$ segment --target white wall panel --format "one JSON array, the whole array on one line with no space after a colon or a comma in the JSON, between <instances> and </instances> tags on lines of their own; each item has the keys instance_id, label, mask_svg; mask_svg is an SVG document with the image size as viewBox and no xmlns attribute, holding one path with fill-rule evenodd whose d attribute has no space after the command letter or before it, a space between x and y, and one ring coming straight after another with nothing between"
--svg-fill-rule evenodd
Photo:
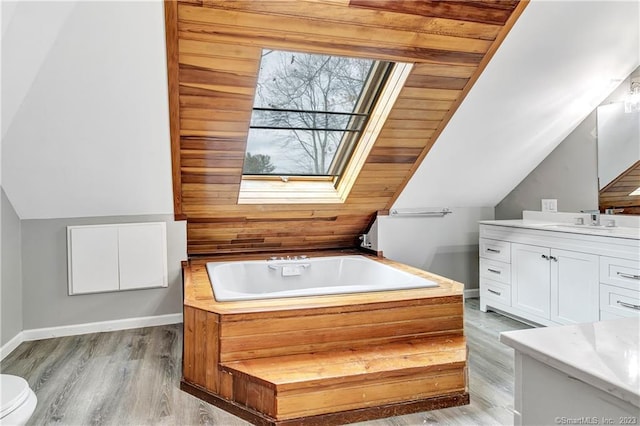
<instances>
[{"instance_id":1,"label":"white wall panel","mask_svg":"<svg viewBox=\"0 0 640 426\"><path fill-rule=\"evenodd\" d=\"M68 269L69 295L162 287L168 287L167 268L167 255L166 226L164 222L149 223L72 226L67 227L68 241Z\"/></svg>"},{"instance_id":2,"label":"white wall panel","mask_svg":"<svg viewBox=\"0 0 640 426\"><path fill-rule=\"evenodd\" d=\"M156 287L167 287L166 245L166 232L164 223L119 226L119 244L120 290Z\"/></svg>"},{"instance_id":3,"label":"white wall panel","mask_svg":"<svg viewBox=\"0 0 640 426\"><path fill-rule=\"evenodd\" d=\"M111 226L97 226L95 227L69 227L68 232L69 285L69 294L79 294L115 291L119 290L118 255L118 228Z\"/></svg>"}]
</instances>

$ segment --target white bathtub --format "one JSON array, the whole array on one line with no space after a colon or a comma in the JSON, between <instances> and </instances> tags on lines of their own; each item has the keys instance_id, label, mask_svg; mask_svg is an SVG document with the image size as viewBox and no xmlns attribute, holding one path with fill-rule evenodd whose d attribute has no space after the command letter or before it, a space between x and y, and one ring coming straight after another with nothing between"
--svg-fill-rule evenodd
<instances>
[{"instance_id":1,"label":"white bathtub","mask_svg":"<svg viewBox=\"0 0 640 426\"><path fill-rule=\"evenodd\" d=\"M419 288L437 287L437 283L406 272L362 256L354 255L350 256L323 257L294 260L271 260L220 262L207 262L207 269L216 301L229 301L294 297L369 292Z\"/></svg>"}]
</instances>

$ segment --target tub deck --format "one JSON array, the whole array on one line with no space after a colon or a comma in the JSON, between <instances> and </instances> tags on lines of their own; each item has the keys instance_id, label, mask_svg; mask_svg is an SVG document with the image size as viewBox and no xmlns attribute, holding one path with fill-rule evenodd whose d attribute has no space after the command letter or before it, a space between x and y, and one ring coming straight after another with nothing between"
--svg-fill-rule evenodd
<instances>
[{"instance_id":1,"label":"tub deck","mask_svg":"<svg viewBox=\"0 0 640 426\"><path fill-rule=\"evenodd\" d=\"M218 302L214 299L205 266L208 261L263 259L265 255L237 256L193 259L184 265L185 300L184 305L184 344L182 389L256 424L338 424L468 403L466 345L463 329L463 284L385 259L377 260L436 282L440 287L358 294L228 302ZM321 254L337 255L334 251ZM352 251L340 254L356 254Z\"/></svg>"}]
</instances>

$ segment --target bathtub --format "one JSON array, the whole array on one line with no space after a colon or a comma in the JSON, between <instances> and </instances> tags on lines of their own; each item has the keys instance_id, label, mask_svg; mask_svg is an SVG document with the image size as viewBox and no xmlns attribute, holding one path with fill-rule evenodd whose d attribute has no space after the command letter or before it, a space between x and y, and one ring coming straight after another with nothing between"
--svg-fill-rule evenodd
<instances>
[{"instance_id":1,"label":"bathtub","mask_svg":"<svg viewBox=\"0 0 640 426\"><path fill-rule=\"evenodd\" d=\"M292 260L264 260L250 261L208 262L206 267L216 301L230 301L328 295L436 287L437 283L362 256L342 256L308 258Z\"/></svg>"}]
</instances>

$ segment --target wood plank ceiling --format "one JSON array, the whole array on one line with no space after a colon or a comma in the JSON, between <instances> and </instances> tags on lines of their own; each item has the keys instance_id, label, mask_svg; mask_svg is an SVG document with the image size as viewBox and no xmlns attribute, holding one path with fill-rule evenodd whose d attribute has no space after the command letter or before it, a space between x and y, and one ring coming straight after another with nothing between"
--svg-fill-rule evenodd
<instances>
[{"instance_id":1,"label":"wood plank ceiling","mask_svg":"<svg viewBox=\"0 0 640 426\"><path fill-rule=\"evenodd\" d=\"M165 2L175 218L187 220L188 253L192 255L237 252L295 250L354 247L377 213L391 206L527 4L510 0L478 1L377 0L186 0ZM414 67L345 202L338 204L237 204L243 161L260 55L262 47L414 63Z\"/></svg>"}]
</instances>

